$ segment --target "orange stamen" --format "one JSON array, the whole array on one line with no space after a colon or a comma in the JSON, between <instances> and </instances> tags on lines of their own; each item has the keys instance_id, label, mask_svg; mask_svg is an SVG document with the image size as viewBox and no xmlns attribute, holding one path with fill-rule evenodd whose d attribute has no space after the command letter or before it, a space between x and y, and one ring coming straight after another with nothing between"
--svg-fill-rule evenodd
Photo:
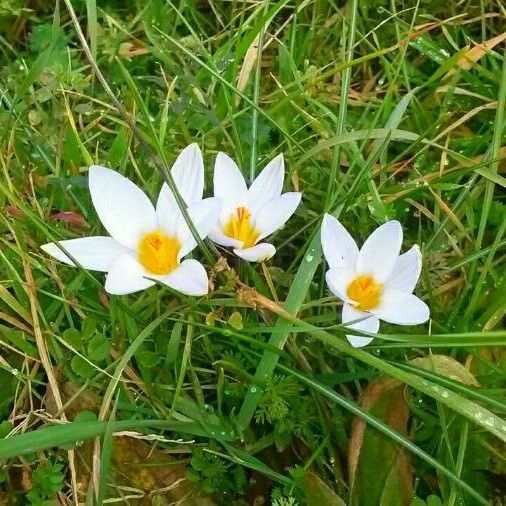
<instances>
[{"instance_id":1,"label":"orange stamen","mask_svg":"<svg viewBox=\"0 0 506 506\"><path fill-rule=\"evenodd\" d=\"M232 213L228 222L224 227L224 234L230 237L243 242L243 248L248 248L254 246L260 234L252 225L250 220L251 215L247 208L243 207L237 207L234 213Z\"/></svg>"},{"instance_id":2,"label":"orange stamen","mask_svg":"<svg viewBox=\"0 0 506 506\"><path fill-rule=\"evenodd\" d=\"M154 230L156 231L145 234L141 240L138 247L138 258L140 263L151 273L157 275L165 275L170 273L179 263L177 257L181 247L180 242L175 237L171 237L164 234L158 230Z\"/></svg>"},{"instance_id":3,"label":"orange stamen","mask_svg":"<svg viewBox=\"0 0 506 506\"><path fill-rule=\"evenodd\" d=\"M349 298L357 303L356 308L365 311L373 309L378 307L380 303L383 285L375 281L372 276L366 275L360 275L348 284L347 290L347 294Z\"/></svg>"}]
</instances>

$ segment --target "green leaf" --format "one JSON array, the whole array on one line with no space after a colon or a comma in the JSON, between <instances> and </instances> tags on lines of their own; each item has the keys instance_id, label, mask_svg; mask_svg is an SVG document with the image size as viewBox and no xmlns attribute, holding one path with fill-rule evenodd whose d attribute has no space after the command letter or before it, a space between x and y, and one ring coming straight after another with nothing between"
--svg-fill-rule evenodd
<instances>
[{"instance_id":1,"label":"green leaf","mask_svg":"<svg viewBox=\"0 0 506 506\"><path fill-rule=\"evenodd\" d=\"M97 25L98 27L97 18L97 11L96 0L85 0L86 2L87 17L88 23L88 36L89 34L91 52L94 57L96 57L97 51L97 44L98 32Z\"/></svg>"},{"instance_id":2,"label":"green leaf","mask_svg":"<svg viewBox=\"0 0 506 506\"><path fill-rule=\"evenodd\" d=\"M72 346L74 348L78 350L83 350L83 333L74 328L69 328L64 331L62 336L65 342Z\"/></svg>"},{"instance_id":3,"label":"green leaf","mask_svg":"<svg viewBox=\"0 0 506 506\"><path fill-rule=\"evenodd\" d=\"M441 500L438 496L432 495L430 495L427 499L427 506L443 506L443 504Z\"/></svg>"},{"instance_id":4,"label":"green leaf","mask_svg":"<svg viewBox=\"0 0 506 506\"><path fill-rule=\"evenodd\" d=\"M150 368L156 367L161 361L161 357L154 352L146 350L144 350L137 353L136 357L139 362L143 367Z\"/></svg>"},{"instance_id":5,"label":"green leaf","mask_svg":"<svg viewBox=\"0 0 506 506\"><path fill-rule=\"evenodd\" d=\"M11 422L7 421L2 421L0 424L0 439L3 438L4 438L10 433L13 428L13 426Z\"/></svg>"},{"instance_id":6,"label":"green leaf","mask_svg":"<svg viewBox=\"0 0 506 506\"><path fill-rule=\"evenodd\" d=\"M412 495L412 470L409 458L405 453L403 448L399 446L390 438L376 429L366 425L363 420L356 420L353 427L350 443L350 476L352 481L351 500L352 505L361 506L365 504L377 504L381 506L403 506L409 502ZM400 433L406 434L409 411L405 398L405 386L398 381L381 379L372 383L364 390L360 403L362 407Z\"/></svg>"},{"instance_id":7,"label":"green leaf","mask_svg":"<svg viewBox=\"0 0 506 506\"><path fill-rule=\"evenodd\" d=\"M119 131L109 150L108 163L109 167L114 168L123 166L127 158L128 154L128 149L131 137L131 133L126 127L122 127Z\"/></svg>"},{"instance_id":8,"label":"green leaf","mask_svg":"<svg viewBox=\"0 0 506 506\"><path fill-rule=\"evenodd\" d=\"M304 479L303 483L303 487L306 500L308 506L345 506L345 502L324 482L315 474L309 471Z\"/></svg>"},{"instance_id":9,"label":"green leaf","mask_svg":"<svg viewBox=\"0 0 506 506\"><path fill-rule=\"evenodd\" d=\"M66 129L65 137L63 141L62 159L70 166L77 166L81 165L83 160L82 153L78 139L78 135L69 125Z\"/></svg>"},{"instance_id":10,"label":"green leaf","mask_svg":"<svg viewBox=\"0 0 506 506\"><path fill-rule=\"evenodd\" d=\"M111 347L110 343L105 336L98 334L89 342L88 348L88 357L92 362L105 360L109 356L109 352Z\"/></svg>"},{"instance_id":11,"label":"green leaf","mask_svg":"<svg viewBox=\"0 0 506 506\"><path fill-rule=\"evenodd\" d=\"M46 426L39 429L0 440L0 460L12 458L55 447L71 444L78 446L84 441L105 434L108 423L114 432L127 430L144 431L155 429L167 430L211 438L216 429L211 426L204 427L192 421L182 422L163 420L149 420L129 419L111 422L98 420L77 422L72 422ZM231 438L230 434L220 432L220 440L225 441Z\"/></svg>"},{"instance_id":12,"label":"green leaf","mask_svg":"<svg viewBox=\"0 0 506 506\"><path fill-rule=\"evenodd\" d=\"M71 367L74 372L79 376L83 378L88 378L93 375L94 369L91 364L82 357L76 354L71 361Z\"/></svg>"},{"instance_id":13,"label":"green leaf","mask_svg":"<svg viewBox=\"0 0 506 506\"><path fill-rule=\"evenodd\" d=\"M166 364L171 365L175 363L177 359L179 351L179 346L181 338L182 328L182 322L179 321L174 324L167 347L166 356Z\"/></svg>"},{"instance_id":14,"label":"green leaf","mask_svg":"<svg viewBox=\"0 0 506 506\"><path fill-rule=\"evenodd\" d=\"M96 414L92 411L91 411L86 410L78 412L75 416L74 421L77 422L81 422L98 420Z\"/></svg>"},{"instance_id":15,"label":"green leaf","mask_svg":"<svg viewBox=\"0 0 506 506\"><path fill-rule=\"evenodd\" d=\"M470 371L457 361L451 357L443 355L432 355L432 354L426 357L419 357L410 361L412 364L421 368L429 370L458 382L473 386L479 386L479 384L474 376Z\"/></svg>"},{"instance_id":16,"label":"green leaf","mask_svg":"<svg viewBox=\"0 0 506 506\"><path fill-rule=\"evenodd\" d=\"M361 140L377 139L381 141L387 139L390 141L415 142L419 139L419 135L413 132L404 130L385 128L381 128L377 129L374 129L350 132L325 140L321 141L314 147L306 151L299 160L299 164L310 159L322 151L344 144L350 143Z\"/></svg>"},{"instance_id":17,"label":"green leaf","mask_svg":"<svg viewBox=\"0 0 506 506\"><path fill-rule=\"evenodd\" d=\"M243 321L242 314L238 311L234 311L230 316L228 320L229 325L236 330L242 330L243 326Z\"/></svg>"}]
</instances>

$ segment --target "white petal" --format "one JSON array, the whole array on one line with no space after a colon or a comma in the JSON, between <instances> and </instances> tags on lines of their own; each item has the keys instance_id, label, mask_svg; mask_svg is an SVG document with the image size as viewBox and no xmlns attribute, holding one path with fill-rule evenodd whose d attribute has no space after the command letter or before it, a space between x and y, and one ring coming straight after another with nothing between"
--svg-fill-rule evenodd
<instances>
[{"instance_id":1,"label":"white petal","mask_svg":"<svg viewBox=\"0 0 506 506\"><path fill-rule=\"evenodd\" d=\"M200 149L197 144L191 144L182 150L175 162L171 170L171 174L180 194L187 206L197 203L202 200L204 181L204 169L202 155ZM164 182L159 194L156 207L156 211L158 222L158 228L168 235L175 235L177 225L181 212L174 195L168 184Z\"/></svg>"},{"instance_id":2,"label":"white petal","mask_svg":"<svg viewBox=\"0 0 506 506\"><path fill-rule=\"evenodd\" d=\"M174 236L176 232L176 226L181 212L173 194L167 183L163 183L157 201L156 207L157 223L157 227L167 235Z\"/></svg>"},{"instance_id":3,"label":"white petal","mask_svg":"<svg viewBox=\"0 0 506 506\"><path fill-rule=\"evenodd\" d=\"M293 214L300 202L302 194L298 192L288 192L267 202L258 212L254 217L254 226L260 233L259 239L263 238L271 234L275 231L282 227Z\"/></svg>"},{"instance_id":4,"label":"white petal","mask_svg":"<svg viewBox=\"0 0 506 506\"><path fill-rule=\"evenodd\" d=\"M394 220L386 223L377 228L368 238L365 242L360 251L357 258L357 271L362 274L368 274L373 276L376 281L385 282L388 278L392 271L400 251L402 240L402 227L398 221Z\"/></svg>"},{"instance_id":5,"label":"white petal","mask_svg":"<svg viewBox=\"0 0 506 506\"><path fill-rule=\"evenodd\" d=\"M208 235L209 239L210 239L217 244L222 245L220 246L239 248L242 246L243 242L236 239L230 237L224 234L221 229L216 227L211 230Z\"/></svg>"},{"instance_id":6,"label":"white petal","mask_svg":"<svg viewBox=\"0 0 506 506\"><path fill-rule=\"evenodd\" d=\"M108 293L116 295L124 295L140 291L153 286L155 282L144 277L150 275L131 254L125 254L118 257L111 266L106 278L105 289Z\"/></svg>"},{"instance_id":7,"label":"white petal","mask_svg":"<svg viewBox=\"0 0 506 506\"><path fill-rule=\"evenodd\" d=\"M214 196L222 199L224 203L224 209L231 210L240 205L245 204L246 200L247 190L246 183L242 174L236 163L227 155L220 152L216 158L214 170Z\"/></svg>"},{"instance_id":8,"label":"white petal","mask_svg":"<svg viewBox=\"0 0 506 506\"><path fill-rule=\"evenodd\" d=\"M354 269L347 267L341 267L339 268L331 269L326 272L326 281L329 288L332 293L339 298L344 301L349 302L349 298L347 295L347 288L350 282L356 277L356 273Z\"/></svg>"},{"instance_id":9,"label":"white petal","mask_svg":"<svg viewBox=\"0 0 506 506\"><path fill-rule=\"evenodd\" d=\"M325 214L322 224L321 231L321 243L325 257L330 268L347 267L355 268L359 250L357 244L349 233L341 223L334 217L329 214Z\"/></svg>"},{"instance_id":10,"label":"white petal","mask_svg":"<svg viewBox=\"0 0 506 506\"><path fill-rule=\"evenodd\" d=\"M221 209L221 199L211 197L200 201L188 207L188 213L190 218L198 233L200 238L203 239L207 236L210 230L215 224L219 216ZM177 227L176 235L182 245L178 258L179 259L185 256L197 246L197 242L194 238L189 227L181 213Z\"/></svg>"},{"instance_id":11,"label":"white petal","mask_svg":"<svg viewBox=\"0 0 506 506\"><path fill-rule=\"evenodd\" d=\"M243 249L235 249L233 250L236 255L245 260L251 262L256 262L263 261L269 259L274 255L276 251L275 247L271 244L265 243L261 243L252 247Z\"/></svg>"},{"instance_id":12,"label":"white petal","mask_svg":"<svg viewBox=\"0 0 506 506\"><path fill-rule=\"evenodd\" d=\"M163 283L177 291L187 295L196 296L206 295L208 292L208 285L209 285L207 273L201 263L193 259L189 259L183 261L177 268L168 275L158 278Z\"/></svg>"},{"instance_id":13,"label":"white petal","mask_svg":"<svg viewBox=\"0 0 506 506\"><path fill-rule=\"evenodd\" d=\"M398 257L392 272L386 282L387 287L411 293L414 289L420 276L422 265L422 257L421 252L418 246L414 245L411 249Z\"/></svg>"},{"instance_id":14,"label":"white petal","mask_svg":"<svg viewBox=\"0 0 506 506\"><path fill-rule=\"evenodd\" d=\"M146 233L155 229L157 223L155 210L151 202L141 189L128 179L113 170L98 166L91 166L89 170L89 187L93 204L103 225L110 235L120 243L130 249L136 249L140 239Z\"/></svg>"},{"instance_id":15,"label":"white petal","mask_svg":"<svg viewBox=\"0 0 506 506\"><path fill-rule=\"evenodd\" d=\"M359 320L355 323L345 326L349 329L371 333L378 333L380 323L377 317L369 313L358 310L351 305L347 303L343 304L342 317L342 323L345 324L352 321ZM353 347L361 347L365 346L371 342L373 338L364 336L350 335L346 335L347 339Z\"/></svg>"},{"instance_id":16,"label":"white petal","mask_svg":"<svg viewBox=\"0 0 506 506\"><path fill-rule=\"evenodd\" d=\"M252 183L248 191L248 207L253 216L268 201L281 195L284 177L284 159L282 153L268 163Z\"/></svg>"},{"instance_id":17,"label":"white petal","mask_svg":"<svg viewBox=\"0 0 506 506\"><path fill-rule=\"evenodd\" d=\"M427 305L420 299L413 294L394 289L386 289L383 293L380 306L377 309L371 310L377 317L386 322L402 325L416 325L426 322L430 316L430 311Z\"/></svg>"},{"instance_id":18,"label":"white petal","mask_svg":"<svg viewBox=\"0 0 506 506\"><path fill-rule=\"evenodd\" d=\"M61 245L83 268L96 271L107 272L115 258L129 251L123 246L111 237L101 236L88 237L61 241L57 243L51 243L40 246L44 251L58 260L73 266L77 265L57 246Z\"/></svg>"},{"instance_id":19,"label":"white petal","mask_svg":"<svg viewBox=\"0 0 506 506\"><path fill-rule=\"evenodd\" d=\"M180 194L188 206L201 200L203 196L204 182L204 167L202 155L200 148L196 143L192 143L181 151L175 162L171 170L171 174Z\"/></svg>"}]
</instances>

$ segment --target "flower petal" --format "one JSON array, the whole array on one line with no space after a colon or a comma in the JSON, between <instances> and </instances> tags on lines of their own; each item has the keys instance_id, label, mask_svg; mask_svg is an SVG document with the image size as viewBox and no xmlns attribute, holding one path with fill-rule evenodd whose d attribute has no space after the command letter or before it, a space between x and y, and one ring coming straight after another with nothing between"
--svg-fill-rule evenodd
<instances>
[{"instance_id":1,"label":"flower petal","mask_svg":"<svg viewBox=\"0 0 506 506\"><path fill-rule=\"evenodd\" d=\"M175 290L184 294L194 296L200 296L208 294L209 284L207 273L205 269L200 262L192 259L186 259L177 268L168 275L159 278L160 281Z\"/></svg>"},{"instance_id":2,"label":"flower petal","mask_svg":"<svg viewBox=\"0 0 506 506\"><path fill-rule=\"evenodd\" d=\"M388 278L392 271L400 251L402 240L402 227L398 221L392 220L382 225L372 232L362 247L357 258L357 271L362 274L368 274L373 276L377 282L385 282Z\"/></svg>"},{"instance_id":3,"label":"flower petal","mask_svg":"<svg viewBox=\"0 0 506 506\"><path fill-rule=\"evenodd\" d=\"M386 282L387 287L411 293L414 289L420 276L422 265L422 255L420 249L416 244L411 249L398 257L394 266L392 272Z\"/></svg>"},{"instance_id":4,"label":"flower petal","mask_svg":"<svg viewBox=\"0 0 506 506\"><path fill-rule=\"evenodd\" d=\"M106 278L105 289L108 293L115 295L124 295L140 291L153 286L156 282L145 278L150 275L131 254L125 254L118 257L112 264Z\"/></svg>"},{"instance_id":5,"label":"flower petal","mask_svg":"<svg viewBox=\"0 0 506 506\"><path fill-rule=\"evenodd\" d=\"M194 143L182 150L175 162L171 170L171 174L180 194L185 202L187 206L200 202L202 199L204 183L204 169L202 156L199 146ZM174 195L168 184L164 182L159 194L156 207L156 211L158 223L158 228L168 235L175 235L177 222L181 214L181 212Z\"/></svg>"},{"instance_id":6,"label":"flower petal","mask_svg":"<svg viewBox=\"0 0 506 506\"><path fill-rule=\"evenodd\" d=\"M221 199L211 197L200 201L188 207L188 214L201 239L204 239L215 224L221 209ZM197 242L194 238L189 227L181 213L177 226L176 235L181 243L181 249L178 256L178 259L182 258L197 246Z\"/></svg>"},{"instance_id":7,"label":"flower petal","mask_svg":"<svg viewBox=\"0 0 506 506\"><path fill-rule=\"evenodd\" d=\"M293 214L300 202L302 194L298 192L288 192L276 198L272 199L263 206L254 217L254 226L260 233L259 240L271 234L275 231L282 227Z\"/></svg>"},{"instance_id":8,"label":"flower petal","mask_svg":"<svg viewBox=\"0 0 506 506\"><path fill-rule=\"evenodd\" d=\"M349 233L341 223L336 218L329 214L325 214L323 220L321 230L321 241L324 254L328 264L331 269L341 267L346 267L355 268L359 250L357 244Z\"/></svg>"},{"instance_id":9,"label":"flower petal","mask_svg":"<svg viewBox=\"0 0 506 506\"><path fill-rule=\"evenodd\" d=\"M176 232L176 226L181 212L172 191L165 181L162 186L158 197L156 206L157 224L157 228L164 232L167 235L174 236Z\"/></svg>"},{"instance_id":10,"label":"flower petal","mask_svg":"<svg viewBox=\"0 0 506 506\"><path fill-rule=\"evenodd\" d=\"M282 153L268 163L252 183L248 191L248 207L253 216L268 201L281 195L284 177L284 159Z\"/></svg>"},{"instance_id":11,"label":"flower petal","mask_svg":"<svg viewBox=\"0 0 506 506\"><path fill-rule=\"evenodd\" d=\"M128 252L128 249L123 246L111 237L105 236L93 236L81 238L61 241L57 243L49 243L41 246L41 249L61 262L74 266L76 265L71 258L64 253L59 247L60 244L83 268L96 271L107 272L115 259L120 255Z\"/></svg>"},{"instance_id":12,"label":"flower petal","mask_svg":"<svg viewBox=\"0 0 506 506\"><path fill-rule=\"evenodd\" d=\"M356 322L345 326L349 329L371 333L378 333L380 323L378 318L370 313L364 312L359 310L347 303L343 304L342 317L342 323L345 324L357 320ZM346 335L347 339L353 347L363 347L370 343L374 339L371 337L352 335Z\"/></svg>"},{"instance_id":13,"label":"flower petal","mask_svg":"<svg viewBox=\"0 0 506 506\"><path fill-rule=\"evenodd\" d=\"M231 210L241 204L245 204L246 200L247 190L246 183L242 174L236 163L227 155L220 152L216 158L214 170L214 196L223 199L224 207L227 210Z\"/></svg>"},{"instance_id":14,"label":"flower petal","mask_svg":"<svg viewBox=\"0 0 506 506\"><path fill-rule=\"evenodd\" d=\"M218 244L225 247L230 247L239 248L242 246L243 242L228 236L224 234L220 228L213 228L208 235L209 239Z\"/></svg>"},{"instance_id":15,"label":"flower petal","mask_svg":"<svg viewBox=\"0 0 506 506\"><path fill-rule=\"evenodd\" d=\"M180 194L188 206L201 200L203 196L204 182L204 167L202 154L200 148L196 143L192 143L182 150L175 162L171 170L171 174Z\"/></svg>"},{"instance_id":16,"label":"flower petal","mask_svg":"<svg viewBox=\"0 0 506 506\"><path fill-rule=\"evenodd\" d=\"M413 294L394 289L389 288L384 290L380 306L377 309L371 310L377 317L386 322L402 325L415 325L424 323L430 318L430 311L427 305L420 299Z\"/></svg>"},{"instance_id":17,"label":"flower petal","mask_svg":"<svg viewBox=\"0 0 506 506\"><path fill-rule=\"evenodd\" d=\"M89 187L93 204L103 225L110 235L120 243L130 249L136 249L140 239L146 233L155 229L157 223L155 210L151 202L144 192L131 181L115 171L99 166L91 166L89 170Z\"/></svg>"},{"instance_id":18,"label":"flower petal","mask_svg":"<svg viewBox=\"0 0 506 506\"><path fill-rule=\"evenodd\" d=\"M244 260L251 262L258 262L270 259L272 257L273 257L276 251L275 247L271 244L267 243L261 243L249 248L241 249L237 248L233 250L235 254Z\"/></svg>"},{"instance_id":19,"label":"flower petal","mask_svg":"<svg viewBox=\"0 0 506 506\"><path fill-rule=\"evenodd\" d=\"M347 267L340 267L338 268L331 269L326 272L326 281L329 288L332 293L336 296L343 301L347 302L351 301L347 295L347 288L350 282L356 277L356 273L354 269Z\"/></svg>"}]
</instances>

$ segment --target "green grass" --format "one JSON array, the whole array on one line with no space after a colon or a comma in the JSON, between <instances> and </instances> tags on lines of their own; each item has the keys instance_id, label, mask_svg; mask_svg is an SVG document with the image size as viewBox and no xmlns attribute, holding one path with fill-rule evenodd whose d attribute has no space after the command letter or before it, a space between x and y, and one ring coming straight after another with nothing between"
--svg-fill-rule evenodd
<instances>
[{"instance_id":1,"label":"green grass","mask_svg":"<svg viewBox=\"0 0 506 506\"><path fill-rule=\"evenodd\" d=\"M306 505L500 505L505 503L506 381L506 178L505 145L506 63L504 7L494 0L408 0L212 1L206 2L65 0L61 2L8 0L0 6L0 228L0 504L100 504L115 500L127 504L243 504ZM303 202L286 226L272 237L278 253L264 265L247 264L205 240L195 254L213 274L213 289L208 297L190 298L158 286L131 296L109 296L103 291L104 275L55 263L39 249L46 242L103 233L87 189L87 167L92 163L107 165L133 180L154 200L179 150L196 141L204 153L207 195L211 195L213 159L220 150L232 155L250 181L275 154L285 153L285 191L303 191ZM382 324L379 336L365 349L350 348L340 325L340 303L327 290L319 234L321 219L326 211L339 218L360 243L386 219L398 219L404 227L403 252L417 242L423 252L423 271L416 292L431 308L431 322L415 328ZM220 271L223 256L230 267Z\"/></svg>"}]
</instances>

